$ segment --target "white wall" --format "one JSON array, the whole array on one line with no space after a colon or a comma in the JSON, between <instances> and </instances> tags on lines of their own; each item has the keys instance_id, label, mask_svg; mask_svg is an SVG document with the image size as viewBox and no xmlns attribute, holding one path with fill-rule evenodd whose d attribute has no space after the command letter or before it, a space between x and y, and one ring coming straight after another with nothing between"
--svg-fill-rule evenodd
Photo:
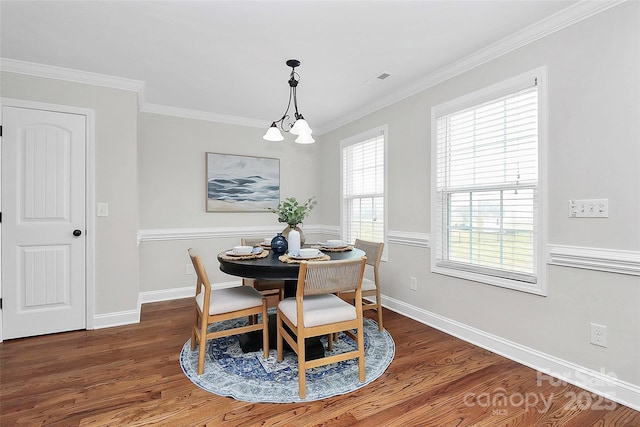
<instances>
[{"instance_id":1,"label":"white wall","mask_svg":"<svg viewBox=\"0 0 640 427\"><path fill-rule=\"evenodd\" d=\"M138 282L138 253L136 245L136 235L138 224L137 157L136 149L137 125L137 96L134 92L12 73L1 72L0 93L5 97L94 109L96 121L95 142L95 198L97 202L109 203L109 216L96 218L95 311L96 316L124 312L136 312L139 289Z\"/></svg>"},{"instance_id":2,"label":"white wall","mask_svg":"<svg viewBox=\"0 0 640 427\"><path fill-rule=\"evenodd\" d=\"M433 106L541 66L548 66L549 131L548 138L548 242L553 245L584 247L616 254L613 250L629 251L638 266L640 245L640 28L640 2L629 2L489 62L323 136L322 163L326 169L326 188L339 189L338 161L340 140L383 124L388 124L389 169L389 231L426 235L430 234L430 110ZM525 347L533 354L542 354L598 372L603 370L628 383L640 386L640 277L636 276L548 265L549 295L543 297L429 273L429 244L421 248L391 243L388 262L380 268L388 304L432 323L441 320L450 328L459 327L470 336ZM568 200L574 198L609 198L610 213L609 219L568 219ZM590 345L590 321L608 326L608 348ZM327 196L322 219L329 224L339 224L339 200ZM418 292L409 290L409 276L418 277Z\"/></svg>"}]
</instances>

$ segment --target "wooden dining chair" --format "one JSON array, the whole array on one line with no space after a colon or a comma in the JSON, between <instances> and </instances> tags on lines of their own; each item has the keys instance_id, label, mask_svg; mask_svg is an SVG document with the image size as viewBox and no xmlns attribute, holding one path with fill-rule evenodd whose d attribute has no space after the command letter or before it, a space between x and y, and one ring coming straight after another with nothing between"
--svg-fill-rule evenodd
<instances>
[{"instance_id":1,"label":"wooden dining chair","mask_svg":"<svg viewBox=\"0 0 640 427\"><path fill-rule=\"evenodd\" d=\"M205 349L207 340L261 330L263 337L263 344L264 358L268 358L269 349L268 336L269 338L268 327L267 302L265 297L256 290L247 286L241 286L212 290L211 285L204 267L196 251L190 247L188 251L197 276L194 310L194 319L191 334L191 350L194 351L197 343L199 346L197 375L202 375L204 368ZM262 315L262 323L251 323L245 326L217 331L207 332L208 326L213 323L250 316L257 319L257 315Z\"/></svg>"},{"instance_id":2,"label":"wooden dining chair","mask_svg":"<svg viewBox=\"0 0 640 427\"><path fill-rule=\"evenodd\" d=\"M379 329L379 332L383 330L383 313L381 302L381 297L379 267L384 247L384 243L380 242L374 242L358 239L355 240L354 247L364 251L367 258L367 264L373 271L373 280L367 278L363 278L362 287L362 299L363 310L376 310ZM352 290L347 292L342 292L338 295L345 300L353 300L356 293ZM364 297L375 297L375 301L364 299Z\"/></svg>"},{"instance_id":3,"label":"wooden dining chair","mask_svg":"<svg viewBox=\"0 0 640 427\"><path fill-rule=\"evenodd\" d=\"M272 295L277 295L278 299L278 302L283 299L284 295L285 282L282 280L271 280L248 278L242 278L242 284L246 286L250 286L256 289L263 295L268 297ZM260 238L254 238L244 237L240 239L242 245L253 246L260 246L264 240Z\"/></svg>"},{"instance_id":4,"label":"wooden dining chair","mask_svg":"<svg viewBox=\"0 0 640 427\"><path fill-rule=\"evenodd\" d=\"M312 368L358 357L359 381L364 382L365 372L363 322L361 295L361 285L366 261L366 257L349 260L325 261L310 262L302 261L299 269L296 296L283 299L278 305L277 312L277 361L283 361L283 341L286 341L297 355L299 378L299 396L303 399L306 395L306 370ZM305 338L336 334L343 331L356 342L357 346L355 350L306 361ZM353 305L334 294L348 290L355 290Z\"/></svg>"}]
</instances>

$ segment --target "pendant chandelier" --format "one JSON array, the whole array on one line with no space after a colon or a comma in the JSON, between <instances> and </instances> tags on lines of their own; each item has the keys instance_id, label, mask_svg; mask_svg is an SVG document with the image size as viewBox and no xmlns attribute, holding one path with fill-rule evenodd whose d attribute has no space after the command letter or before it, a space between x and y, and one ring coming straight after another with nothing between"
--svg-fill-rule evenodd
<instances>
[{"instance_id":1,"label":"pendant chandelier","mask_svg":"<svg viewBox=\"0 0 640 427\"><path fill-rule=\"evenodd\" d=\"M300 78L299 74L295 72L295 68L300 65L300 61L295 59L286 60L286 65L292 68L288 83L290 87L288 104L284 114L279 120L275 120L262 138L268 141L280 141L285 140L280 131L281 130L298 136L294 142L301 144L309 144L315 142L311 135L312 131L305 119L298 111L296 92L297 87ZM288 114L291 105L292 98L295 110L293 124Z\"/></svg>"}]
</instances>

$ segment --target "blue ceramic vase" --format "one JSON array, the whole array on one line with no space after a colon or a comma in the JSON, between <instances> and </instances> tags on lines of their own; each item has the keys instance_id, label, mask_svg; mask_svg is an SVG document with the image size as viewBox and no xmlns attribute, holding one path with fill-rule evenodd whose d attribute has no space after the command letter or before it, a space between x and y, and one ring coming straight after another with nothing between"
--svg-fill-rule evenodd
<instances>
[{"instance_id":1,"label":"blue ceramic vase","mask_svg":"<svg viewBox=\"0 0 640 427\"><path fill-rule=\"evenodd\" d=\"M288 245L287 241L282 235L282 233L279 233L272 239L271 244L271 248L275 254L283 254L287 251L288 247Z\"/></svg>"}]
</instances>

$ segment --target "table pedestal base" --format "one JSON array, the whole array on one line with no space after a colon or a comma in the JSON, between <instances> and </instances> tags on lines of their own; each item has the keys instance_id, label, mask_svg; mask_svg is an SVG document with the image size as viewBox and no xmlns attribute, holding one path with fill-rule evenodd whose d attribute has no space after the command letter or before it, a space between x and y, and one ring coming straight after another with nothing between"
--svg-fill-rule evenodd
<instances>
[{"instance_id":1,"label":"table pedestal base","mask_svg":"<svg viewBox=\"0 0 640 427\"><path fill-rule=\"evenodd\" d=\"M257 351L262 348L262 331L253 331L251 332L239 335L239 345L244 353ZM318 337L306 339L305 345L305 360L312 360L324 357L324 346ZM269 325L269 345L270 349L276 349L277 345L277 317L275 314L271 314L268 319ZM287 342L283 340L284 351L292 351Z\"/></svg>"}]
</instances>

